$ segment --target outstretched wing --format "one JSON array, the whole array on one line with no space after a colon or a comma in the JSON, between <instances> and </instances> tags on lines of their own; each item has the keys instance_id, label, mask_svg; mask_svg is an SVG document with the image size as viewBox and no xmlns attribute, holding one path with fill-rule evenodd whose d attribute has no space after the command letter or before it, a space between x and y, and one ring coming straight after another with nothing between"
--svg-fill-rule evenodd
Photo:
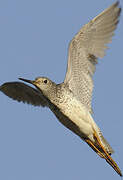
<instances>
[{"instance_id":1,"label":"outstretched wing","mask_svg":"<svg viewBox=\"0 0 123 180\"><path fill-rule=\"evenodd\" d=\"M66 76L64 82L65 83L69 86L69 88L74 94L88 109L91 113L91 103L93 87L93 82L92 77L95 71L95 66L97 63L97 57L102 58L105 54L105 49L107 48L106 44L110 42L119 21L119 17L121 10L121 8L119 8L119 2L117 2L105 10L91 21L87 24L82 27L78 33L72 40L69 45L68 62L68 64Z\"/></svg>"},{"instance_id":2,"label":"outstretched wing","mask_svg":"<svg viewBox=\"0 0 123 180\"><path fill-rule=\"evenodd\" d=\"M21 102L31 104L35 106L47 106L47 103L43 95L35 89L23 83L19 82L7 82L0 86L0 91L1 91L6 95L11 98L18 101L19 102Z\"/></svg>"}]
</instances>

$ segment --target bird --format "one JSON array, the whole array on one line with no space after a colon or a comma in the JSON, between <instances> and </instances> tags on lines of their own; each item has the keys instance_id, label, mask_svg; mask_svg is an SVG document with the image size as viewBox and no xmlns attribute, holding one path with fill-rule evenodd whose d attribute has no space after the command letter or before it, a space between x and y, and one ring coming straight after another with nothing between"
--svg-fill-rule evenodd
<instances>
[{"instance_id":1,"label":"bird","mask_svg":"<svg viewBox=\"0 0 123 180\"><path fill-rule=\"evenodd\" d=\"M104 137L100 129L96 123L93 118L92 102L93 82L93 76L96 69L96 64L98 63L98 59L104 57L107 48L107 44L111 42L115 30L119 21L121 10L120 6L119 1L117 1L93 19L88 23L84 25L76 35L72 39L69 44L67 69L65 78L63 82L59 84L57 84L48 78L46 77L38 77L34 80L30 80L22 78L18 78L26 83L18 81L14 82L6 82L0 86L0 91L9 97L20 102L31 104L35 106L48 107L55 115L58 120L66 127L77 135L91 147L101 158L105 159L120 176L122 176L122 172L116 163L111 156L114 151ZM26 84L28 83L34 85L34 88Z\"/></svg>"}]
</instances>

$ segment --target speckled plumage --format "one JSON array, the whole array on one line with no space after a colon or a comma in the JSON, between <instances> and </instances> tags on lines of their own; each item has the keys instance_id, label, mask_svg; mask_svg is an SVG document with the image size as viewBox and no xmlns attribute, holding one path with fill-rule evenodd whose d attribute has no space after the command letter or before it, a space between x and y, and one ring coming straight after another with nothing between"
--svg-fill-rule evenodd
<instances>
[{"instance_id":1,"label":"speckled plumage","mask_svg":"<svg viewBox=\"0 0 123 180\"><path fill-rule=\"evenodd\" d=\"M92 118L92 110L91 103L93 87L93 82L92 77L95 71L98 57L102 58L105 54L106 44L110 42L118 23L121 10L118 1L100 14L87 24L83 26L77 34L72 40L69 45L68 64L66 76L64 82L60 84L56 84L49 79L45 77L41 77L37 78L33 81L20 78L20 80L33 84L37 89L32 88L25 84L20 82L12 82L4 83L0 88L2 92L11 98L15 100L25 102L31 104L35 106L49 107L56 116L61 123L72 131L76 134L90 146L90 147L110 164L121 177L122 175L120 169L110 156L114 152L110 146L103 136L99 128Z\"/></svg>"}]
</instances>

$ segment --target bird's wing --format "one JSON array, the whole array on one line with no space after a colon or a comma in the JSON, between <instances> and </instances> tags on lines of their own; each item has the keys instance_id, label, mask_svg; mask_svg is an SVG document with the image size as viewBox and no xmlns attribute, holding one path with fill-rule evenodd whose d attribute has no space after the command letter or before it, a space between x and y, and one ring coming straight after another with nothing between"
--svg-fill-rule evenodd
<instances>
[{"instance_id":1,"label":"bird's wing","mask_svg":"<svg viewBox=\"0 0 123 180\"><path fill-rule=\"evenodd\" d=\"M18 102L22 102L34 105L35 106L47 106L47 102L41 93L37 90L23 83L19 82L7 82L0 86L0 91L1 91L6 95L11 98L18 101Z\"/></svg>"},{"instance_id":2,"label":"bird's wing","mask_svg":"<svg viewBox=\"0 0 123 180\"><path fill-rule=\"evenodd\" d=\"M114 34L114 30L116 29L119 19L121 8L119 8L119 2L117 2L105 10L91 21L88 24L84 25L72 40L69 45L68 60L67 71L66 76L64 82L68 85L70 89L75 95L88 109L91 113L91 103L93 86L93 82L92 77L95 71L95 66L97 63L97 57L102 58L105 54L105 49L108 49L107 48L106 44L110 42L111 42L112 37Z\"/></svg>"}]
</instances>

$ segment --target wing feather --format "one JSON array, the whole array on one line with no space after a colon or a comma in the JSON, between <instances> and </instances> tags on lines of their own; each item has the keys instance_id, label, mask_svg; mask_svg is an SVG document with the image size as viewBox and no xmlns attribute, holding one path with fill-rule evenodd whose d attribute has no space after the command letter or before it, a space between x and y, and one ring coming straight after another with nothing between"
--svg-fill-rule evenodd
<instances>
[{"instance_id":1,"label":"wing feather","mask_svg":"<svg viewBox=\"0 0 123 180\"><path fill-rule=\"evenodd\" d=\"M17 102L21 102L34 105L35 106L47 106L47 103L44 97L41 93L37 92L39 91L21 82L7 82L0 86L0 91L2 92L9 97L13 99L19 101Z\"/></svg>"},{"instance_id":2,"label":"wing feather","mask_svg":"<svg viewBox=\"0 0 123 180\"><path fill-rule=\"evenodd\" d=\"M88 109L91 113L91 103L93 87L93 82L92 77L95 71L95 66L97 63L97 58L101 58L105 55L105 51L107 48L107 43L111 42L112 37L119 21L119 17L121 10L119 6L119 2L117 2L105 10L87 24L83 26L80 30L72 40L69 45L68 59L68 63L66 76L64 81L75 95Z\"/></svg>"}]
</instances>

